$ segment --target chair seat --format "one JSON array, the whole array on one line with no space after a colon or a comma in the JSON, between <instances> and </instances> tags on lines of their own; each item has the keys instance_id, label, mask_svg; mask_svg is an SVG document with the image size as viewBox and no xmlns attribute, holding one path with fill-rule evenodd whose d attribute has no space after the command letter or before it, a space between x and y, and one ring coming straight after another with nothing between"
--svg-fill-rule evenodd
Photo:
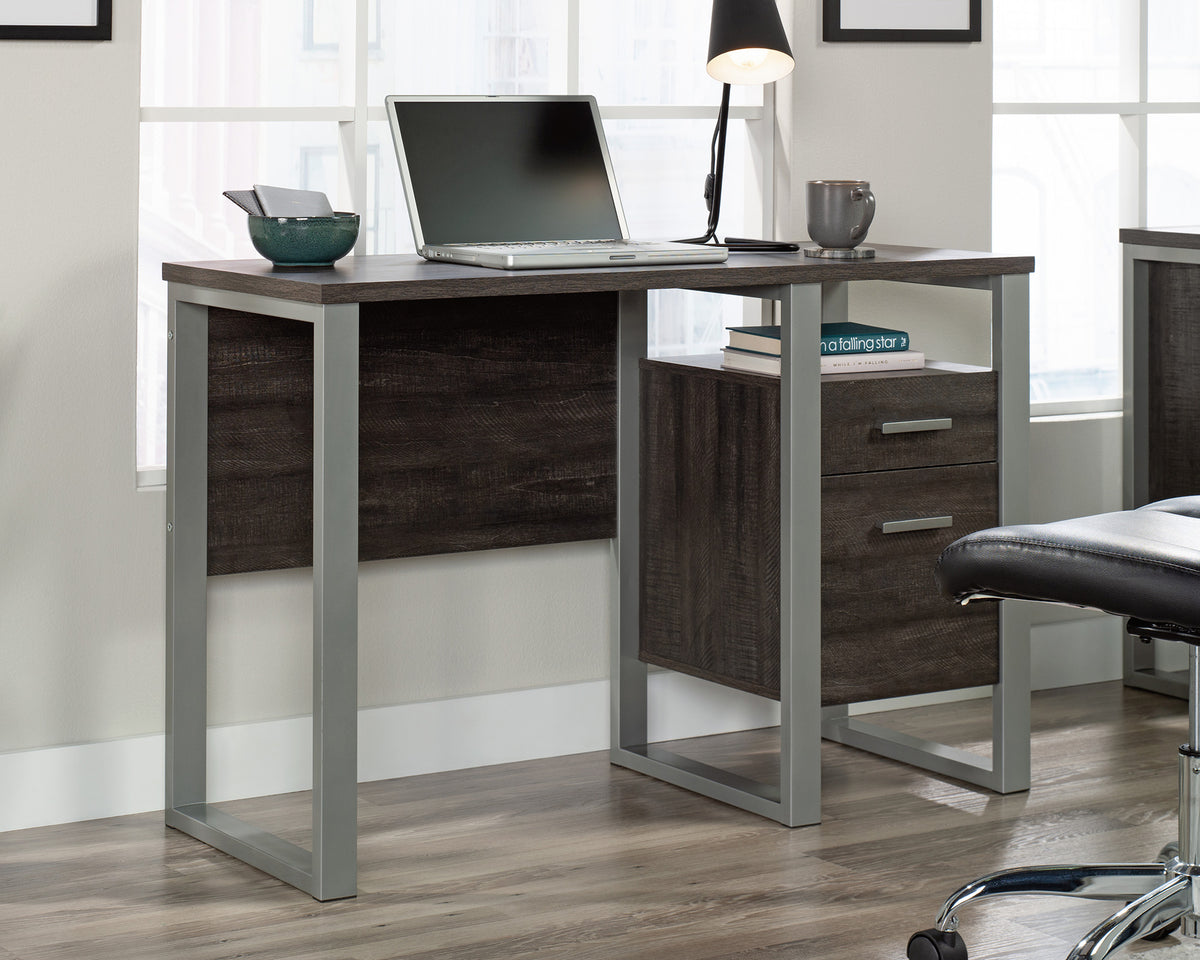
<instances>
[{"instance_id":1,"label":"chair seat","mask_svg":"<svg viewBox=\"0 0 1200 960\"><path fill-rule=\"evenodd\" d=\"M1030 599L1094 608L1117 615L1200 630L1200 495L1161 501L1131 510L1040 524L1016 525L979 531L957 540L943 551L936 569L943 588L957 600L985 597Z\"/></svg>"}]
</instances>

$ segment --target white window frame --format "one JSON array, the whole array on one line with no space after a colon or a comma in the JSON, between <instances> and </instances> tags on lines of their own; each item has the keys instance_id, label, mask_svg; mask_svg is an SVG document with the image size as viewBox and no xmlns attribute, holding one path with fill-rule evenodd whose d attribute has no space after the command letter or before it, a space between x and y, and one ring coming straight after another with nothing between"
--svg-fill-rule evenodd
<instances>
[{"instance_id":1,"label":"white window frame","mask_svg":"<svg viewBox=\"0 0 1200 960\"><path fill-rule=\"evenodd\" d=\"M1045 101L993 102L993 115L1035 116L1040 115L1069 116L1104 115L1118 118L1122 127L1117 168L1119 189L1118 214L1120 226L1148 227L1148 116L1155 114L1200 115L1200 102L1168 101L1151 101L1149 95L1149 0L1135 0L1121 8L1125 19L1120 34L1128 38L1121 64L1121 85L1123 89L1138 91L1136 100L1071 102L1067 101ZM1118 396L1068 401L1031 403L1031 416L1082 416L1122 411L1122 398Z\"/></svg>"},{"instance_id":2,"label":"white window frame","mask_svg":"<svg viewBox=\"0 0 1200 960\"><path fill-rule=\"evenodd\" d=\"M338 209L365 210L367 205L368 161L368 124L387 120L384 104L369 103L368 70L370 52L368 0L341 0L342 41L338 49L342 86L339 106L315 107L235 107L141 106L139 115L140 123L272 123L335 122L338 127L338 186L334 206ZM760 236L774 236L775 219L775 152L776 130L774 85L765 85L762 105L730 107L730 119L746 121L751 153L746 169L747 212L760 212ZM714 83L712 105L600 105L603 120L711 120L715 125L721 89ZM566 11L566 73L568 94L587 93L580 90L580 0L564 0ZM694 178L696 185L695 223L700 231L707 217L701 191L709 160L707 153L696 156L694 168L678 172L680 176ZM159 465L138 465L138 487L164 484L165 470ZM353 253L360 255L366 253L367 235L361 232Z\"/></svg>"}]
</instances>

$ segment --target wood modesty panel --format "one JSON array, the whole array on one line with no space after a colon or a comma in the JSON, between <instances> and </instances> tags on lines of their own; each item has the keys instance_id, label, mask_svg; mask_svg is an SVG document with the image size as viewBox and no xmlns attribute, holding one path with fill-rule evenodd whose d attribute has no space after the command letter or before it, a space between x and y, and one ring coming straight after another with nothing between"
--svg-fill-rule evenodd
<instances>
[{"instance_id":1,"label":"wood modesty panel","mask_svg":"<svg viewBox=\"0 0 1200 960\"><path fill-rule=\"evenodd\" d=\"M1148 493L1150 502L1163 499L1200 493L1200 417L1196 412L1200 407L1200 380L1197 376L1197 360L1200 356L1200 265L1150 262L1149 269L1148 341L1150 345L1148 389Z\"/></svg>"},{"instance_id":2,"label":"wood modesty panel","mask_svg":"<svg viewBox=\"0 0 1200 960\"><path fill-rule=\"evenodd\" d=\"M767 697L779 699L779 456L779 380L770 377L652 361L642 361L641 659ZM997 468L994 461L972 462L980 447L968 441L955 465L879 471L871 453L865 471L824 476L822 483L822 702L830 705L995 683L998 676L997 614L993 605L958 606L941 594L934 578L934 560L945 545L968 532L998 522ZM878 384L897 397L900 408L943 385L946 397L996 396L993 372L950 374L923 372L823 380L823 410L846 409L844 401ZM881 522L945 515L954 517L951 527L891 534L878 529ZM823 416L823 450L829 441L830 423ZM900 448L913 437L900 434Z\"/></svg>"},{"instance_id":3,"label":"wood modesty panel","mask_svg":"<svg viewBox=\"0 0 1200 960\"><path fill-rule=\"evenodd\" d=\"M362 305L360 316L360 560L369 560L611 537L615 531L616 294L455 300L454 303L414 301ZM309 324L215 309L210 310L208 535L210 575L312 565L312 333Z\"/></svg>"}]
</instances>

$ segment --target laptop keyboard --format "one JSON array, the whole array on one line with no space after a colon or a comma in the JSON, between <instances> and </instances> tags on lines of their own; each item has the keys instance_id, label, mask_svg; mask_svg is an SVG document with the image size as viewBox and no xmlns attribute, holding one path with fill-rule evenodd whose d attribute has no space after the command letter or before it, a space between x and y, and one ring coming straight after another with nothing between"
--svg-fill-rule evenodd
<instances>
[{"instance_id":1,"label":"laptop keyboard","mask_svg":"<svg viewBox=\"0 0 1200 960\"><path fill-rule=\"evenodd\" d=\"M491 249L504 248L502 249L535 250L549 248L561 248L566 247L582 249L601 249L609 247L626 247L632 245L629 241L621 240L558 240L555 241L490 242L464 245Z\"/></svg>"}]
</instances>

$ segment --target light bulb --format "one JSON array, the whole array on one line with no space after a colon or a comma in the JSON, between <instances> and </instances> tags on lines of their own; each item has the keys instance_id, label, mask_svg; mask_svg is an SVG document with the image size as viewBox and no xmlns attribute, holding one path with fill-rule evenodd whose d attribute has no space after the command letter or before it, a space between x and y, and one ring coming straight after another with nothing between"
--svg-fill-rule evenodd
<instances>
[{"instance_id":1,"label":"light bulb","mask_svg":"<svg viewBox=\"0 0 1200 960\"><path fill-rule=\"evenodd\" d=\"M763 48L745 48L737 50L729 51L727 55L730 61L740 69L753 70L763 65L769 56L770 51Z\"/></svg>"}]
</instances>

